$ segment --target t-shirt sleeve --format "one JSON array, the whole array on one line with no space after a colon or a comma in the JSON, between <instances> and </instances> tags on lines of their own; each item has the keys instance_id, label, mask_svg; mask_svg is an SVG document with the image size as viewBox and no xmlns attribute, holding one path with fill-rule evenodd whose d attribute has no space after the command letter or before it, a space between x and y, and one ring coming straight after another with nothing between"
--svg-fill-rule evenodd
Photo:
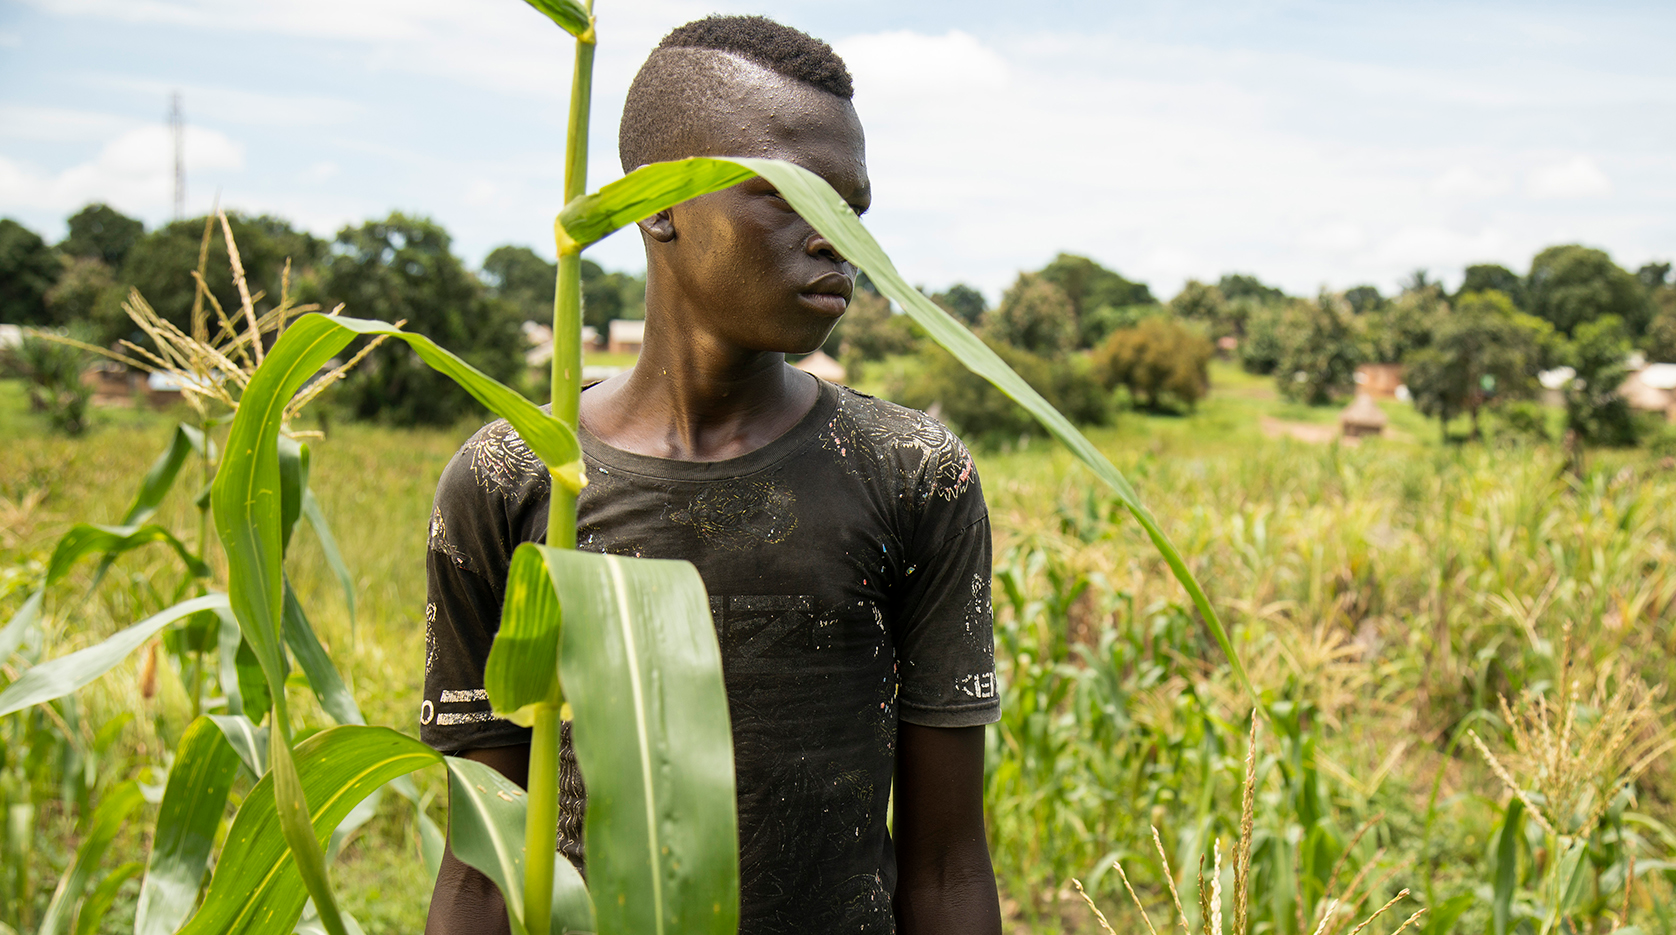
<instances>
[{"instance_id":1,"label":"t-shirt sleeve","mask_svg":"<svg viewBox=\"0 0 1676 935\"><path fill-rule=\"evenodd\" d=\"M483 442L495 438L493 425L470 441L448 464L439 483L430 524L426 562L427 576L425 686L420 711L420 738L443 753L526 743L530 731L493 715L483 682L484 667L500 621L505 580L513 548L537 531L524 528L530 491L520 472L508 475L498 449Z\"/></svg>"},{"instance_id":2,"label":"t-shirt sleeve","mask_svg":"<svg viewBox=\"0 0 1676 935\"><path fill-rule=\"evenodd\" d=\"M919 504L912 532L903 595L897 607L896 637L900 675L899 719L930 727L965 727L993 723L1001 717L994 671L993 620L990 595L992 552L990 525L981 488L969 452L950 434L945 445L930 455L914 497Z\"/></svg>"}]
</instances>

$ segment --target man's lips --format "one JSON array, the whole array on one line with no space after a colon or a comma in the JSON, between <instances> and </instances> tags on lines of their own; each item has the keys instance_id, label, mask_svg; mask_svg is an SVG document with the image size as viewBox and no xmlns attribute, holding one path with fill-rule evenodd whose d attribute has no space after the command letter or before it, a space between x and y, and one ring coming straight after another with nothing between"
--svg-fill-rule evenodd
<instances>
[{"instance_id":1,"label":"man's lips","mask_svg":"<svg viewBox=\"0 0 1676 935\"><path fill-rule=\"evenodd\" d=\"M800 296L804 301L821 311L835 317L842 315L846 308L853 289L853 283L848 277L833 271L820 277L805 287Z\"/></svg>"}]
</instances>

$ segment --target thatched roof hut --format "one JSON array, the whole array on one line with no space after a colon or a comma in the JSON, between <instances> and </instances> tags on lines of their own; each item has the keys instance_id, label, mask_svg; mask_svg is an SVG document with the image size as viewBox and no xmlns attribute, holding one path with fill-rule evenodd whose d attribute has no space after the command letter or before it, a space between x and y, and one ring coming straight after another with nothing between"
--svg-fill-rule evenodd
<instances>
[{"instance_id":1,"label":"thatched roof hut","mask_svg":"<svg viewBox=\"0 0 1676 935\"><path fill-rule=\"evenodd\" d=\"M1341 413L1339 418L1342 434L1347 437L1381 436L1388 422L1388 417L1367 393L1358 393L1350 405Z\"/></svg>"}]
</instances>

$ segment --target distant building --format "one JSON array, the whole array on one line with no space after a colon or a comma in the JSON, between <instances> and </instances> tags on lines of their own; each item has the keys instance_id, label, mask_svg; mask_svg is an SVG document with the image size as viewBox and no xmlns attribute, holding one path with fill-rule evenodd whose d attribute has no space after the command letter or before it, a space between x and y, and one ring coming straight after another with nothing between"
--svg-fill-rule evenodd
<instances>
[{"instance_id":1,"label":"distant building","mask_svg":"<svg viewBox=\"0 0 1676 935\"><path fill-rule=\"evenodd\" d=\"M1396 398L1398 389L1403 383L1403 368L1401 364L1389 363L1369 363L1359 365L1356 369L1354 379L1359 393L1364 393L1375 398Z\"/></svg>"},{"instance_id":2,"label":"distant building","mask_svg":"<svg viewBox=\"0 0 1676 935\"><path fill-rule=\"evenodd\" d=\"M1669 420L1676 423L1676 363L1653 363L1644 366L1629 375L1617 391L1633 409L1665 413Z\"/></svg>"},{"instance_id":3,"label":"distant building","mask_svg":"<svg viewBox=\"0 0 1676 935\"><path fill-rule=\"evenodd\" d=\"M1348 438L1357 438L1369 436L1382 436L1389 419L1367 392L1358 392L1354 400L1340 415L1341 433Z\"/></svg>"},{"instance_id":4,"label":"distant building","mask_svg":"<svg viewBox=\"0 0 1676 935\"><path fill-rule=\"evenodd\" d=\"M847 376L845 368L839 363L821 350L818 349L797 362L794 366L819 378L834 383L843 383Z\"/></svg>"},{"instance_id":5,"label":"distant building","mask_svg":"<svg viewBox=\"0 0 1676 935\"><path fill-rule=\"evenodd\" d=\"M607 348L607 352L615 354L639 354L643 343L645 324L644 320L627 320L617 319L609 322Z\"/></svg>"}]
</instances>

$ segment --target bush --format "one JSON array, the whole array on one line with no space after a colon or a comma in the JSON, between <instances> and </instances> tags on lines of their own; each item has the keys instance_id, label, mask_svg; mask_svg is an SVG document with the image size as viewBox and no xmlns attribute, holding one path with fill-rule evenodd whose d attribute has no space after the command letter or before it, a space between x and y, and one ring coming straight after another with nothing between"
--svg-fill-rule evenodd
<instances>
[{"instance_id":1,"label":"bush","mask_svg":"<svg viewBox=\"0 0 1676 935\"><path fill-rule=\"evenodd\" d=\"M1547 412L1541 404L1528 400L1509 401L1495 408L1498 419L1497 437L1518 441L1550 441Z\"/></svg>"},{"instance_id":2,"label":"bush","mask_svg":"<svg viewBox=\"0 0 1676 935\"><path fill-rule=\"evenodd\" d=\"M406 320L405 329L424 334L499 381L516 380L524 370L522 316L517 306L493 295L451 252L449 234L432 221L399 214L340 231L321 286L331 303L343 302L351 315L394 322ZM463 389L422 362L404 342L391 341L379 346L337 391L357 417L401 424L446 424L484 411Z\"/></svg>"},{"instance_id":3,"label":"bush","mask_svg":"<svg viewBox=\"0 0 1676 935\"><path fill-rule=\"evenodd\" d=\"M1075 348L1080 337L1074 306L1063 289L1039 274L1024 273L1020 276L998 307L984 315L981 329L989 338L1035 355L1058 355Z\"/></svg>"},{"instance_id":4,"label":"bush","mask_svg":"<svg viewBox=\"0 0 1676 935\"><path fill-rule=\"evenodd\" d=\"M1361 358L1358 337L1352 327L1349 310L1340 297L1324 293L1315 301L1291 300L1279 317L1276 335L1279 351L1274 371L1278 389L1283 396L1312 405L1325 405L1354 386L1354 371Z\"/></svg>"},{"instance_id":5,"label":"bush","mask_svg":"<svg viewBox=\"0 0 1676 935\"><path fill-rule=\"evenodd\" d=\"M920 353L918 367L899 383L889 388L891 397L905 405L934 413L971 444L994 444L1011 441L1023 435L1040 435L1045 433L1030 415L982 378L970 372L942 348L928 344ZM1094 377L1088 360L1079 354L1061 362L1049 360L987 338L986 343L1031 386L1075 424L1109 424L1111 413L1109 396Z\"/></svg>"},{"instance_id":6,"label":"bush","mask_svg":"<svg viewBox=\"0 0 1676 935\"><path fill-rule=\"evenodd\" d=\"M1659 362L1676 362L1676 287L1664 286L1653 292L1651 299L1656 311L1643 342L1643 348L1649 360Z\"/></svg>"},{"instance_id":7,"label":"bush","mask_svg":"<svg viewBox=\"0 0 1676 935\"><path fill-rule=\"evenodd\" d=\"M47 415L54 430L77 436L85 430L92 389L81 380L88 361L88 354L76 347L27 333L18 345L6 353L5 369L27 381L31 408Z\"/></svg>"},{"instance_id":8,"label":"bush","mask_svg":"<svg viewBox=\"0 0 1676 935\"><path fill-rule=\"evenodd\" d=\"M1153 317L1140 322L1138 326L1115 331L1093 355L1092 365L1095 376L1107 390L1122 385L1147 408L1156 409L1166 399L1190 409L1209 389L1208 365L1214 351L1210 341L1197 331L1176 321L1161 317Z\"/></svg>"},{"instance_id":9,"label":"bush","mask_svg":"<svg viewBox=\"0 0 1676 935\"><path fill-rule=\"evenodd\" d=\"M907 315L894 313L889 301L874 291L858 287L853 294L849 307L823 348L837 346L835 354L847 369L855 370L862 362L881 360L888 356L913 352L919 345L919 333Z\"/></svg>"},{"instance_id":10,"label":"bush","mask_svg":"<svg viewBox=\"0 0 1676 935\"><path fill-rule=\"evenodd\" d=\"M1577 374L1565 394L1568 427L1583 443L1616 447L1634 445L1638 428L1628 402L1616 392L1628 373L1625 362L1631 347L1629 332L1624 322L1613 314L1578 325L1574 338L1565 348L1566 358Z\"/></svg>"}]
</instances>

